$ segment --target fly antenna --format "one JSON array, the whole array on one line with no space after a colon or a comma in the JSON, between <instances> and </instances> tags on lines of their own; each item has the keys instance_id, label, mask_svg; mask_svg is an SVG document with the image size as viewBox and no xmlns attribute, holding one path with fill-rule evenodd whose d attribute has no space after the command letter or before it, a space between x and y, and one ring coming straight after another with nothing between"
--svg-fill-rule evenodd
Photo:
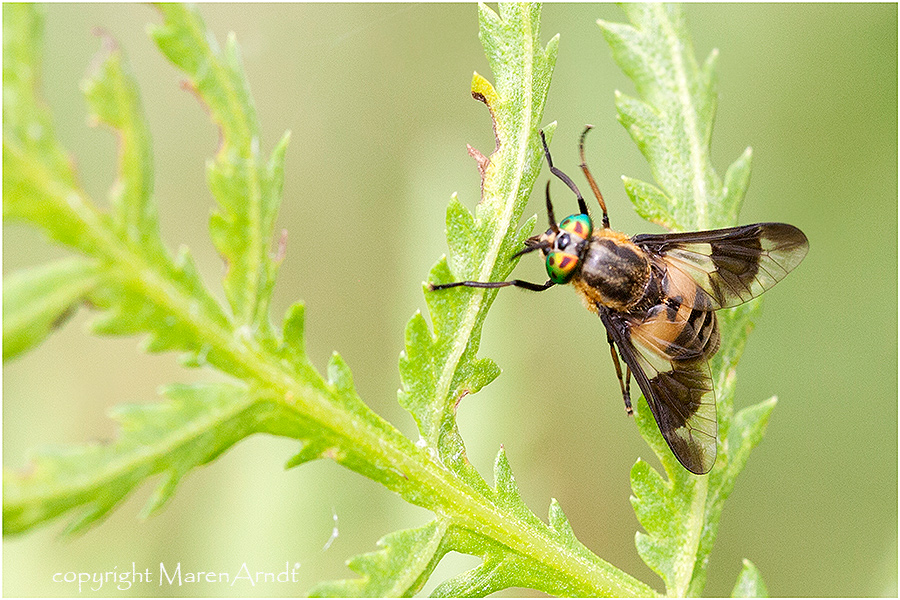
<instances>
[{"instance_id":1,"label":"fly antenna","mask_svg":"<svg viewBox=\"0 0 900 600\"><path fill-rule=\"evenodd\" d=\"M548 180L546 186L546 205L548 217L550 228L554 233L559 233L559 228L555 219L553 208L550 196L550 180Z\"/></svg>"},{"instance_id":2,"label":"fly antenna","mask_svg":"<svg viewBox=\"0 0 900 600\"><path fill-rule=\"evenodd\" d=\"M548 146L543 131L540 130L541 141L542 141L544 151L551 173L563 181L576 195L581 214L589 215L586 204L582 195L573 181L568 176L553 165Z\"/></svg>"},{"instance_id":3,"label":"fly antenna","mask_svg":"<svg viewBox=\"0 0 900 600\"><path fill-rule=\"evenodd\" d=\"M610 228L606 205L598 186L589 170L585 160L584 147L584 143L586 135L593 127L593 125L587 125L581 135L579 143L579 153L581 161L580 166L592 190L600 205L602 212L602 224L604 229Z\"/></svg>"}]
</instances>

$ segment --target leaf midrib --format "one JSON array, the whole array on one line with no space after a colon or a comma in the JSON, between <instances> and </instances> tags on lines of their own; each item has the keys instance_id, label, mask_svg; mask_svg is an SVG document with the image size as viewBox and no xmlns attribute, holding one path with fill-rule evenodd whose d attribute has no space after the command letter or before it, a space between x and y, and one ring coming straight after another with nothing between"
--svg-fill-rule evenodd
<instances>
[{"instance_id":1,"label":"leaf midrib","mask_svg":"<svg viewBox=\"0 0 900 600\"><path fill-rule=\"evenodd\" d=\"M708 193L705 176L703 144L699 137L698 118L691 99L691 94L682 46L663 5L658 3L652 3L651 6L665 33L665 40L671 54L675 71L674 83L681 112L685 119L685 133L690 147L689 156L691 175L691 185L693 196L693 204L696 210L695 223L699 229L709 229L707 209Z\"/></svg>"},{"instance_id":2,"label":"leaf midrib","mask_svg":"<svg viewBox=\"0 0 900 600\"><path fill-rule=\"evenodd\" d=\"M693 483L690 494L691 498L690 508L684 521L687 534L674 559L673 566L673 573L675 577L674 589L669 591L671 596L680 597L685 597L691 584L705 520L709 482L706 476L692 477Z\"/></svg>"},{"instance_id":3,"label":"leaf midrib","mask_svg":"<svg viewBox=\"0 0 900 600\"><path fill-rule=\"evenodd\" d=\"M77 494L87 492L109 482L114 481L137 469L139 465L153 461L189 443L196 437L232 419L259 401L247 394L244 401L231 406L226 410L204 413L201 424L194 421L187 427L183 426L171 432L158 443L151 446L140 445L129 449L126 455L117 460L109 461L102 470L70 479L67 485L53 487L50 493L46 493L46 488L42 486L36 493L14 497L8 502L10 494L15 493L12 488L4 489L4 510L17 504L24 504L39 496L42 501L65 498Z\"/></svg>"},{"instance_id":4,"label":"leaf midrib","mask_svg":"<svg viewBox=\"0 0 900 600\"><path fill-rule=\"evenodd\" d=\"M525 70L524 77L524 116L521 120L516 137L518 149L514 164L512 184L502 202L503 209L501 216L494 229L486 255L479 273L478 281L488 281L493 271L515 209L515 205L524 173L524 168L533 117L533 66L534 59L533 32L530 19L526 15L522 20L526 28L523 37L525 55L523 61ZM445 363L436 387L436 397L443 401L434 403L435 407L432 423L431 444L437 446L443 420L448 406L452 404L449 397L453 377L459 366L459 362L470 342L470 337L477 322L488 293L496 293L491 290L477 290L473 293L462 320L462 326L455 337L450 355ZM525 7L521 4L517 4L518 10L525 12Z\"/></svg>"}]
</instances>

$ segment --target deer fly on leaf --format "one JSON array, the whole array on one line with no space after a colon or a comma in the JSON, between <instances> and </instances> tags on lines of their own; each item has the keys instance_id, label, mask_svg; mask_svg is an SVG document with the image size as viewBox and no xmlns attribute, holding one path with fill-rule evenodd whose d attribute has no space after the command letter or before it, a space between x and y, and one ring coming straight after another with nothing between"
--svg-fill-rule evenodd
<instances>
[{"instance_id":1,"label":"deer fly on leaf","mask_svg":"<svg viewBox=\"0 0 900 600\"><path fill-rule=\"evenodd\" d=\"M797 227L780 223L764 223L700 232L637 235L631 238L610 228L605 202L584 160L584 140L590 126L581 135L579 146L581 168L602 209L602 227L595 230L584 199L572 179L554 166L542 131L541 138L550 171L575 193L580 211L555 223L548 182L545 195L550 229L525 241L525 247L512 258L540 249L544 256L549 279L544 285L520 280L497 282L464 281L430 286L433 291L461 286L477 288L517 287L542 292L556 285L572 284L590 311L596 312L603 323L628 415L633 414L630 397L630 381L633 374L670 449L681 464L693 474L707 474L716 461L717 422L715 392L708 362L719 348L720 338L715 311L744 303L772 287L800 263L808 251L808 239ZM623 378L619 355L627 367Z\"/></svg>"}]
</instances>

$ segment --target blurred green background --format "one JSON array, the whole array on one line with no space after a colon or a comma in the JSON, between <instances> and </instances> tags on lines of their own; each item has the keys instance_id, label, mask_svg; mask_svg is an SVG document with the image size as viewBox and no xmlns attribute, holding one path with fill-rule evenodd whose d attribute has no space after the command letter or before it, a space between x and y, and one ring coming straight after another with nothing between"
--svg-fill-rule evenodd
<instances>
[{"instance_id":1,"label":"blurred green background","mask_svg":"<svg viewBox=\"0 0 900 600\"><path fill-rule=\"evenodd\" d=\"M754 147L753 178L740 222L785 221L803 228L810 240L810 256L766 298L765 308L739 369L738 407L780 396L764 442L753 455L726 508L711 561L707 594L728 595L745 557L755 562L775 596L897 595L897 88L897 5L707 5L686 8L697 55L719 48L719 105L712 155L720 175L748 144ZM279 226L289 230L288 250L273 301L276 318L298 298L307 302L307 350L320 369L335 349L348 361L364 401L412 437L414 422L396 403L397 365L406 319L425 306L420 283L444 251L444 210L453 191L471 208L479 198L479 177L465 143L488 152L494 143L487 109L468 94L473 69L492 78L478 40L475 5L337 5L201 5L200 10L220 41L232 30L240 41L268 152L286 128L293 131ZM295 442L256 436L186 478L169 507L147 522L136 517L153 486L144 485L104 523L73 541L59 542L60 522L3 543L3 593L8 596L77 596L76 586L51 582L54 573L120 571L181 562L185 571L282 570L285 563L301 563L299 584L224 587L218 584L84 591L85 595L301 595L318 580L351 576L344 559L375 548L376 539L394 530L424 524L429 515L373 483L325 460L284 472ZM566 288L545 293L501 292L485 326L482 352L504 368L500 379L460 405L459 420L472 462L487 476L499 445L504 444L526 502L544 516L551 496L558 498L582 543L611 563L662 590L661 581L640 561L632 542L638 525L629 503L629 470L637 457L652 454L624 412L601 325ZM160 20L146 5L49 5L43 86L62 140L75 157L86 190L101 203L115 174L115 140L108 130L87 127L79 83L100 43L90 30L99 25L120 40L137 76L154 141L157 198L164 237L171 247L190 245L207 283L218 290L222 267L206 235L212 200L205 184L204 161L215 151L217 134L195 97L179 88L180 74L162 58L145 34L146 23ZM173 355L144 356L133 339L102 339L85 335L88 314L84 311L35 351L3 368L3 465L22 468L29 447L110 439L115 431L104 411L121 402L155 402L158 384L207 379L210 372L181 370ZM613 226L630 234L659 230L636 217L621 186L621 174L650 180L649 168L615 117L613 90L634 91L615 66L595 19L625 20L614 6L552 4L544 7L543 41L560 33L560 50L544 120L560 123L553 144L555 162L577 176L576 140L585 122L595 124L587 155L609 205ZM66 254L30 228L4 225L4 273ZM446 556L425 593L443 578L478 563L473 557ZM542 281L540 260L523 260L516 276ZM525 214L544 213L539 192ZM340 535L326 551L335 513ZM329 270L318 263L325 247Z\"/></svg>"}]
</instances>

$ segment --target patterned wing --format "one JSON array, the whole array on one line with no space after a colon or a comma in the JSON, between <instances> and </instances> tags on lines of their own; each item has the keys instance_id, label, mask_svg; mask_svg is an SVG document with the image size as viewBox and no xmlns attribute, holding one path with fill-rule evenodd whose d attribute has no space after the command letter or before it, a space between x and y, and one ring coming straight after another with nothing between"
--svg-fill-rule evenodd
<instances>
[{"instance_id":1,"label":"patterned wing","mask_svg":"<svg viewBox=\"0 0 900 600\"><path fill-rule=\"evenodd\" d=\"M601 319L618 347L621 357L633 372L664 438L675 456L686 469L698 475L711 471L716 459L717 424L715 394L707 359L718 349L719 335L714 313L682 305L661 304L653 308L641 319L601 307L597 308Z\"/></svg>"},{"instance_id":2,"label":"patterned wing","mask_svg":"<svg viewBox=\"0 0 900 600\"><path fill-rule=\"evenodd\" d=\"M808 250L808 239L797 227L781 223L762 223L753 225L701 232L635 236L631 241L662 260L665 268L664 293L686 304L707 310L736 306L759 295L773 286L802 261Z\"/></svg>"}]
</instances>

